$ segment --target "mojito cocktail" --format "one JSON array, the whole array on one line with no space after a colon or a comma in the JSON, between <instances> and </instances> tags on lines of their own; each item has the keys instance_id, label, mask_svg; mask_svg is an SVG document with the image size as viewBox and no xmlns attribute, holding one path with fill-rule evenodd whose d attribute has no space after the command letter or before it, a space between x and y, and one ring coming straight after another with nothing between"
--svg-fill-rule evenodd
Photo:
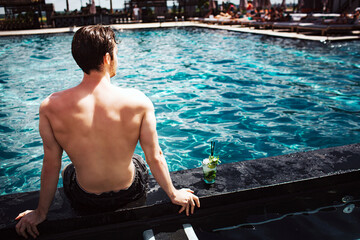
<instances>
[{"instance_id":1,"label":"mojito cocktail","mask_svg":"<svg viewBox=\"0 0 360 240\"><path fill-rule=\"evenodd\" d=\"M204 178L205 183L210 184L214 183L215 182L216 174L216 165L214 165L210 164L209 158L205 158L207 159L204 159L202 167L203 168Z\"/></svg>"},{"instance_id":2,"label":"mojito cocktail","mask_svg":"<svg viewBox=\"0 0 360 240\"><path fill-rule=\"evenodd\" d=\"M216 167L220 162L219 157L215 157L214 154L215 146L215 142L212 141L211 144L211 155L203 160L202 165L203 170L204 178L205 183L210 184L214 183L215 181L217 169Z\"/></svg>"}]
</instances>

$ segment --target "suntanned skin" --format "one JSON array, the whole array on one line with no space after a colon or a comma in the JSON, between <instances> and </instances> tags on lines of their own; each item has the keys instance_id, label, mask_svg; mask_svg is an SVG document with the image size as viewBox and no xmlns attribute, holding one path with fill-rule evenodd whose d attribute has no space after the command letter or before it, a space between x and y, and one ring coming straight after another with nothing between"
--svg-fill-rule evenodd
<instances>
[{"instance_id":1,"label":"suntanned skin","mask_svg":"<svg viewBox=\"0 0 360 240\"><path fill-rule=\"evenodd\" d=\"M39 131L43 140L44 156L41 177L41 184L39 204L37 210L28 210L19 214L16 220L21 219L16 226L17 233L27 239L29 234L35 239L39 234L36 226L46 219L47 213L55 194L57 186L59 173L61 168L61 157L64 149L65 150L76 169L78 183L86 191L98 194L109 191L117 191L129 187L132 183L134 176L134 166L132 162L132 158L138 139L145 154L145 158L155 178L174 204L182 206L179 213L185 211L187 215L194 212L195 205L200 206L199 200L190 189L177 190L173 186L165 159L159 146L156 128L156 121L153 104L144 94L137 90L120 88L111 84L110 79L116 74L117 60L117 47L114 51L114 59L111 59L109 52L105 54L101 71L92 70L89 75L85 73L82 82L74 88L52 94L41 103L40 110Z\"/></svg>"}]
</instances>

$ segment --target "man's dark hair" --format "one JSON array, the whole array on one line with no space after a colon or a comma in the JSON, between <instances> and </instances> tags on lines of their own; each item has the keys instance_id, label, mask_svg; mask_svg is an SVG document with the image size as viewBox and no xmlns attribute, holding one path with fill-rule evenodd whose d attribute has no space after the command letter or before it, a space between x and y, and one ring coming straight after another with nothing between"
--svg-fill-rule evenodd
<instances>
[{"instance_id":1,"label":"man's dark hair","mask_svg":"<svg viewBox=\"0 0 360 240\"><path fill-rule=\"evenodd\" d=\"M115 35L113 31L110 27L106 27L99 25L93 26L88 26L80 28L75 34L73 38L72 45L72 55L76 62L83 71L87 74L89 74L91 70L101 71L101 67L103 63L103 58L107 52L110 54L111 59L113 59L113 50L115 46L116 42Z\"/></svg>"}]
</instances>

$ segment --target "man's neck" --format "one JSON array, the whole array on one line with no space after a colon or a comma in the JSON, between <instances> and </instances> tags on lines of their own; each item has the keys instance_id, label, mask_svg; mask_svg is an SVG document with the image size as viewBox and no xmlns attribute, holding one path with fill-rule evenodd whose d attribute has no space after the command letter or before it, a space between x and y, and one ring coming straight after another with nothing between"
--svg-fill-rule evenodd
<instances>
[{"instance_id":1,"label":"man's neck","mask_svg":"<svg viewBox=\"0 0 360 240\"><path fill-rule=\"evenodd\" d=\"M83 85L90 86L96 86L106 84L106 85L111 84L110 78L110 74L108 72L104 71L103 72L97 71L91 71L90 74L88 74L84 73L83 79L81 84Z\"/></svg>"}]
</instances>

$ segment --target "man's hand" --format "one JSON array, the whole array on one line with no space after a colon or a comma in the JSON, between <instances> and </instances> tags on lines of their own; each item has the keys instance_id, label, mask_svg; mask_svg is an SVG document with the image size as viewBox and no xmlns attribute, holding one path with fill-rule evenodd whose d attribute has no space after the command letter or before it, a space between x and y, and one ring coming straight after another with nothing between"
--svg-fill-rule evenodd
<instances>
[{"instance_id":1,"label":"man's hand","mask_svg":"<svg viewBox=\"0 0 360 240\"><path fill-rule=\"evenodd\" d=\"M176 190L176 191L173 198L171 199L172 203L178 205L182 206L182 207L179 212L180 213L182 213L185 209L186 211L186 215L189 216L189 211L191 206L191 214L194 214L195 202L197 207L200 207L200 203L199 199L196 195L192 194L194 193L192 190L188 189L182 189L180 190Z\"/></svg>"},{"instance_id":2,"label":"man's hand","mask_svg":"<svg viewBox=\"0 0 360 240\"><path fill-rule=\"evenodd\" d=\"M18 235L22 236L27 239L28 237L27 233L31 235L34 239L35 238L40 235L39 234L37 227L38 224L42 222L46 219L46 215L42 214L37 210L28 210L26 211L21 213L14 219L17 220L21 220L17 223L16 227L16 231Z\"/></svg>"}]
</instances>

